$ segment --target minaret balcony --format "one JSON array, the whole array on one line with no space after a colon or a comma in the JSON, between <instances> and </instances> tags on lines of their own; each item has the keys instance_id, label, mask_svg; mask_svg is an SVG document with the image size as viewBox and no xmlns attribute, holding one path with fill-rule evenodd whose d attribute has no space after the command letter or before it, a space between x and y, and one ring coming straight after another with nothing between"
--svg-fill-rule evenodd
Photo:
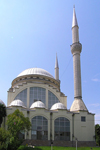
<instances>
[{"instance_id":1,"label":"minaret balcony","mask_svg":"<svg viewBox=\"0 0 100 150\"><path fill-rule=\"evenodd\" d=\"M78 42L77 43L73 43L71 46L71 51L73 55L77 53L79 53L80 55L82 48L82 44Z\"/></svg>"}]
</instances>

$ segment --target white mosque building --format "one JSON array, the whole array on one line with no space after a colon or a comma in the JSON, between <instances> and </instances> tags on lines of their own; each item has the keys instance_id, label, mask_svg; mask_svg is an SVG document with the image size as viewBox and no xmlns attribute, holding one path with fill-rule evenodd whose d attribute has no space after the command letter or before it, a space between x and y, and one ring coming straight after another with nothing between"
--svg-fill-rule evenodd
<instances>
[{"instance_id":1,"label":"white mosque building","mask_svg":"<svg viewBox=\"0 0 100 150\"><path fill-rule=\"evenodd\" d=\"M75 142L77 139L78 143L78 146L94 146L95 144L95 137L94 118L94 114L90 113L88 109L86 107L82 99L81 82L81 74L80 55L82 47L81 43L79 43L79 36L78 29L79 29L75 12L75 7L73 11L72 34L72 39L71 52L73 56L74 79L74 100L69 111L67 108L67 96L60 90L59 69L58 60L56 55L55 72L55 78L48 72L46 70L39 68L33 68L27 69L20 73L12 82L12 84L8 91L7 110L7 115L11 114L12 113L17 109L18 109L23 112L24 115L29 118L32 124L31 130L28 132L22 133L24 138L25 140L26 138L26 143L30 143L36 145L49 145L52 140L54 145L63 146L75 146ZM3 121L2 126L3 127L4 126L4 122ZM4 103L1 100L0 103Z\"/></svg>"}]
</instances>

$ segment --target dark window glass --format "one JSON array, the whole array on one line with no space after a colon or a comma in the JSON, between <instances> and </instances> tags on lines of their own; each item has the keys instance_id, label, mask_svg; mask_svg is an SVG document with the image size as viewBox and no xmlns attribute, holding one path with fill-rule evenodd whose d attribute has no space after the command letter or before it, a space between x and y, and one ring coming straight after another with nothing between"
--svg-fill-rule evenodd
<instances>
[{"instance_id":1,"label":"dark window glass","mask_svg":"<svg viewBox=\"0 0 100 150\"><path fill-rule=\"evenodd\" d=\"M37 116L31 119L33 120L31 120L32 126L31 137L32 139L43 140L47 140L48 138L48 120L42 116Z\"/></svg>"},{"instance_id":2,"label":"dark window glass","mask_svg":"<svg viewBox=\"0 0 100 150\"><path fill-rule=\"evenodd\" d=\"M55 140L65 140L69 141L70 139L70 122L67 118L63 117L61 117L57 118L54 122L54 130L55 128L54 135L55 133L54 137L55 135Z\"/></svg>"},{"instance_id":3,"label":"dark window glass","mask_svg":"<svg viewBox=\"0 0 100 150\"><path fill-rule=\"evenodd\" d=\"M81 120L82 122L86 122L86 117L85 116L81 116Z\"/></svg>"},{"instance_id":4,"label":"dark window glass","mask_svg":"<svg viewBox=\"0 0 100 150\"><path fill-rule=\"evenodd\" d=\"M30 106L35 102L39 100L40 101L42 101L45 105L46 103L46 90L44 88L38 87L31 87L30 90Z\"/></svg>"},{"instance_id":5,"label":"dark window glass","mask_svg":"<svg viewBox=\"0 0 100 150\"><path fill-rule=\"evenodd\" d=\"M48 91L48 106L49 110L52 106L53 104L54 106L54 104L59 102L58 98L50 91Z\"/></svg>"},{"instance_id":6,"label":"dark window glass","mask_svg":"<svg viewBox=\"0 0 100 150\"><path fill-rule=\"evenodd\" d=\"M22 91L15 97L16 98L14 100L18 99L22 101L25 105L26 107L27 105L27 89L26 89Z\"/></svg>"}]
</instances>

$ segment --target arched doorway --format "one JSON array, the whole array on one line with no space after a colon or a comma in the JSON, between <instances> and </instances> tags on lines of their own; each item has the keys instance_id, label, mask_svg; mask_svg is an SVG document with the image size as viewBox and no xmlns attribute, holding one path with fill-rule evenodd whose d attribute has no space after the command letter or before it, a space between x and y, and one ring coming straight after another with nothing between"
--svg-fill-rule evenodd
<instances>
[{"instance_id":1,"label":"arched doorway","mask_svg":"<svg viewBox=\"0 0 100 150\"><path fill-rule=\"evenodd\" d=\"M31 137L32 139L41 140L47 140L48 138L48 121L45 117L41 116L34 116L36 117L32 118L32 126Z\"/></svg>"},{"instance_id":2,"label":"arched doorway","mask_svg":"<svg viewBox=\"0 0 100 150\"><path fill-rule=\"evenodd\" d=\"M58 117L60 118L55 119L54 124L54 139L57 140L63 140L70 141L70 122L67 118L63 117Z\"/></svg>"}]
</instances>

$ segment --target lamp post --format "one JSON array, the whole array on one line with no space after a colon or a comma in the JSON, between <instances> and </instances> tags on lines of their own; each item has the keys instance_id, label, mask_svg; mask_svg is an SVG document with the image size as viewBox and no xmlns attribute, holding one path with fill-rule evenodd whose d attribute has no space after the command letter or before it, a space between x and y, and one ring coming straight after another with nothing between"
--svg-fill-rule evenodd
<instances>
[{"instance_id":1,"label":"lamp post","mask_svg":"<svg viewBox=\"0 0 100 150\"><path fill-rule=\"evenodd\" d=\"M76 150L77 150L77 141L78 141L76 137Z\"/></svg>"},{"instance_id":2,"label":"lamp post","mask_svg":"<svg viewBox=\"0 0 100 150\"><path fill-rule=\"evenodd\" d=\"M52 149L53 147L53 141L51 139L51 150L54 150Z\"/></svg>"}]
</instances>

